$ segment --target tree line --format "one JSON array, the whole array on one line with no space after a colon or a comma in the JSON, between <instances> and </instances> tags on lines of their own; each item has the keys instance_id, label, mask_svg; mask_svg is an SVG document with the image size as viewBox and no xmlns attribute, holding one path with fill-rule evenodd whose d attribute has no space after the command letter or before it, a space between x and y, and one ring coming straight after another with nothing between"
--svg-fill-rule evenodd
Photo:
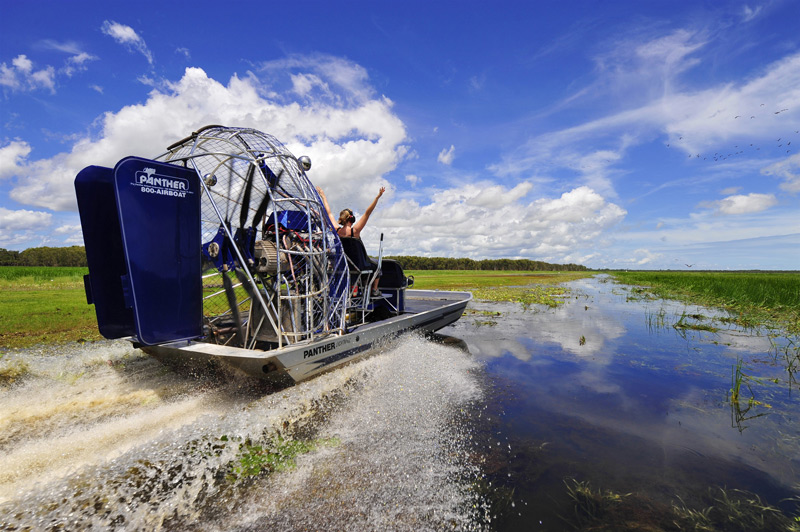
<instances>
[{"instance_id":1,"label":"tree line","mask_svg":"<svg viewBox=\"0 0 800 532\"><path fill-rule=\"evenodd\" d=\"M515 271L584 271L588 269L584 266L573 264L556 264L526 259L493 259L475 260L467 258L429 257L406 256L394 256L386 258L396 260L407 270L464 270ZM85 249L82 245L69 247L44 247L30 248L20 252L0 248L0 266L73 266L86 267L87 263Z\"/></svg>"},{"instance_id":2,"label":"tree line","mask_svg":"<svg viewBox=\"0 0 800 532\"><path fill-rule=\"evenodd\" d=\"M392 256L386 258L398 261L404 269L411 270L477 270L500 271L585 271L589 269L583 265L571 264L556 264L526 259L493 259L475 260L467 258L429 257L403 256Z\"/></svg>"},{"instance_id":3,"label":"tree line","mask_svg":"<svg viewBox=\"0 0 800 532\"><path fill-rule=\"evenodd\" d=\"M6 249L0 247L0 266L55 266L86 267L87 263L86 255L84 246L73 246L69 247L44 247L30 248L20 252Z\"/></svg>"}]
</instances>

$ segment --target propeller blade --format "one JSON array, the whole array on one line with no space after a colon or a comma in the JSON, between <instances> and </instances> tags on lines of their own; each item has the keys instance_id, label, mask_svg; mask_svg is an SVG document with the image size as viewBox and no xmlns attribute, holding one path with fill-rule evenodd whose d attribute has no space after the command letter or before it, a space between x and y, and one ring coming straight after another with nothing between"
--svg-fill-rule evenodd
<instances>
[{"instance_id":1,"label":"propeller blade","mask_svg":"<svg viewBox=\"0 0 800 532\"><path fill-rule=\"evenodd\" d=\"M242 200L239 225L240 228L245 228L246 226L250 203L252 189L255 172L255 165L251 163L248 169L245 188Z\"/></svg>"},{"instance_id":2,"label":"propeller blade","mask_svg":"<svg viewBox=\"0 0 800 532\"><path fill-rule=\"evenodd\" d=\"M266 213L270 199L270 195L268 191L265 191L265 193L261 203L258 207L254 216L252 224L255 228L257 225L263 218ZM283 172L282 168L277 175L276 182L279 180Z\"/></svg>"},{"instance_id":3,"label":"propeller blade","mask_svg":"<svg viewBox=\"0 0 800 532\"><path fill-rule=\"evenodd\" d=\"M244 342L244 335L242 322L232 281L226 272L222 272L223 284L231 311L234 318L240 342Z\"/></svg>"},{"instance_id":4,"label":"propeller blade","mask_svg":"<svg viewBox=\"0 0 800 532\"><path fill-rule=\"evenodd\" d=\"M251 299L251 304L256 300L255 293L253 287L250 283L250 279L248 277L244 272L237 268L234 272L237 278L242 285L245 289Z\"/></svg>"}]
</instances>

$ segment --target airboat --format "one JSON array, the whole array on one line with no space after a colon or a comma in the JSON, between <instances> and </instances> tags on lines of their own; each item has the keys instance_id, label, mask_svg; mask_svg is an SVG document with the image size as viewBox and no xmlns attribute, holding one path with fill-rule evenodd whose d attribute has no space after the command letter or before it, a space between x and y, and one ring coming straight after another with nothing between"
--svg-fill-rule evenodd
<instances>
[{"instance_id":1,"label":"airboat","mask_svg":"<svg viewBox=\"0 0 800 532\"><path fill-rule=\"evenodd\" d=\"M311 164L307 157L295 157L279 140L255 129L215 126L202 127L152 159L133 156L122 158L114 167L88 166L76 175L75 186L89 270L84 282L88 303L94 304L100 333L107 339L125 338L156 358L187 365L220 364L237 372L277 381L298 382L376 351L389 339L411 330L434 332L458 320L471 297L470 293L417 290L398 262L383 258L383 234L377 259L369 258L361 240L339 237L308 174ZM377 277L380 295L373 295L371 287Z\"/></svg>"}]
</instances>

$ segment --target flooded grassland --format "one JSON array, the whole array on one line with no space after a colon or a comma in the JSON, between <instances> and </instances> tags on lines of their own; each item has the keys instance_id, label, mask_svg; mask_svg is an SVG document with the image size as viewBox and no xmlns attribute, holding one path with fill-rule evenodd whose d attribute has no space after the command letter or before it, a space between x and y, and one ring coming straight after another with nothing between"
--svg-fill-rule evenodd
<instances>
[{"instance_id":1,"label":"flooded grassland","mask_svg":"<svg viewBox=\"0 0 800 532\"><path fill-rule=\"evenodd\" d=\"M6 350L0 364L4 378L0 383L0 529L17 530L401 530L795 530L800 483L800 431L798 427L797 336L743 324L726 312L657 297L600 275L551 288L508 286L494 296L479 291L462 319L433 339L406 335L376 355L291 388L274 390L259 383L218 374L179 374L122 342L99 342L57 347Z\"/></svg>"},{"instance_id":2,"label":"flooded grassland","mask_svg":"<svg viewBox=\"0 0 800 532\"><path fill-rule=\"evenodd\" d=\"M797 337L774 329L740 325L734 315L709 308L658 298L640 288L618 284L605 275L569 283L570 292L559 306L528 308L508 303L475 302L468 317L453 326L450 333L465 340L471 353L483 363L496 390L489 401L501 414L497 430L506 436L512 449L503 465L497 464L494 476L522 502L502 515L497 527L504 530L558 530L574 528L597 530L797 530L797 496L800 491L800 431L796 422L800 404L794 370L799 354Z\"/></svg>"}]
</instances>

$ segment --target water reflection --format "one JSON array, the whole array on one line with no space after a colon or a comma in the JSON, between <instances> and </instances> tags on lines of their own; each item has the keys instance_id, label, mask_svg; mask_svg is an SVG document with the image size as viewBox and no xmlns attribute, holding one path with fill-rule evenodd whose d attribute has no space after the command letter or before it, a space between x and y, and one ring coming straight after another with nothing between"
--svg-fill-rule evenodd
<instances>
[{"instance_id":1,"label":"water reflection","mask_svg":"<svg viewBox=\"0 0 800 532\"><path fill-rule=\"evenodd\" d=\"M590 480L594 486L644 497L668 507L679 499L696 502L713 485L756 492L773 505L793 506L784 500L797 495L800 485L800 431L792 419L798 414L797 391L792 394L785 366L772 354L774 341L764 331L737 328L725 313L676 302L655 300L601 277L571 283L572 295L557 309L524 310L515 304L476 302L475 311L501 313L493 327L478 327L468 317L449 329L468 343L471 352L483 360L489 374L512 396L503 399L501 428L520 452L508 460L513 479L508 481L528 504L526 510L508 514L501 528L513 529L526 523L542 521L542 529L559 530L563 526L552 503L555 492L566 509L572 501L565 494L564 478ZM730 401L737 361L744 361L745 375L739 402Z\"/></svg>"}]
</instances>

